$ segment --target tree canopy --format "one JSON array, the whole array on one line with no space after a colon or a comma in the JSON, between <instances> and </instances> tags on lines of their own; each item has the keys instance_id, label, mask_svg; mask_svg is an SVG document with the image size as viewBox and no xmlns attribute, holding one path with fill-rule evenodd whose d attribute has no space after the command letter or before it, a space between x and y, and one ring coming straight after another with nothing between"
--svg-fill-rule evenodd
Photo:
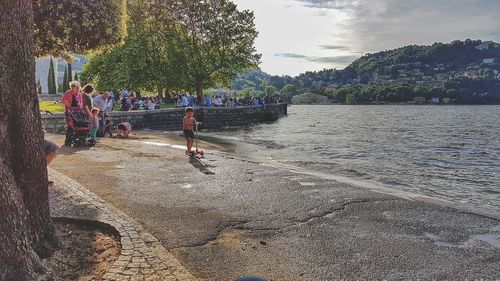
<instances>
[{"instance_id":1,"label":"tree canopy","mask_svg":"<svg viewBox=\"0 0 500 281\"><path fill-rule=\"evenodd\" d=\"M188 1L184 0L175 0L166 2L148 1L136 3L137 8L129 9L128 37L122 46L94 54L90 59L81 76L84 81L92 81L100 88L108 89L126 87L160 92L166 90L196 90L200 95L203 89L217 85L228 85L239 72L258 64L260 57L255 51L254 42L258 32L255 30L253 13L248 11L238 11L236 5L227 0Z\"/></svg>"},{"instance_id":2,"label":"tree canopy","mask_svg":"<svg viewBox=\"0 0 500 281\"><path fill-rule=\"evenodd\" d=\"M81 1L63 0L58 1L46 0L33 0L34 22L35 55L39 57L46 55L56 55L68 56L69 53L81 53L91 50L96 49L109 44L118 44L126 35L126 20L127 0L91 0Z\"/></svg>"}]
</instances>

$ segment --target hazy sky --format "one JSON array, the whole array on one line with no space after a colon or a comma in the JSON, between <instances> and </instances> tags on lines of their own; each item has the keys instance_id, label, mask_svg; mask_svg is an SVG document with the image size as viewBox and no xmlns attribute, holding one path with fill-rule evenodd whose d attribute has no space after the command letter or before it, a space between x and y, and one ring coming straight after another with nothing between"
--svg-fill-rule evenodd
<instances>
[{"instance_id":1,"label":"hazy sky","mask_svg":"<svg viewBox=\"0 0 500 281\"><path fill-rule=\"evenodd\" d=\"M263 54L261 68L271 74L286 74L295 75L310 70L320 70L324 68L342 68L366 52L374 52L410 44L431 44L435 42L447 42L457 39L463 40L468 38L473 39L500 41L500 0L233 0L240 10L247 9L255 11L256 23L259 34L256 44L259 53Z\"/></svg>"}]
</instances>

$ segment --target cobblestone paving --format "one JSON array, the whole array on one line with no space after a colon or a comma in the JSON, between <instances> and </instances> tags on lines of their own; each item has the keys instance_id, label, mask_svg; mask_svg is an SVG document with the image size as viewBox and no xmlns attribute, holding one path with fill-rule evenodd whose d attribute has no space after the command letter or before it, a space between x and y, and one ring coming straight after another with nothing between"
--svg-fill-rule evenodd
<instances>
[{"instance_id":1,"label":"cobblestone paving","mask_svg":"<svg viewBox=\"0 0 500 281\"><path fill-rule=\"evenodd\" d=\"M50 168L48 177L55 183L49 189L51 216L97 221L109 224L117 230L120 236L122 246L120 255L111 269L104 276L103 280L181 280L196 280L178 260L160 244L156 238L143 230L142 226L122 212L93 193L75 181Z\"/></svg>"}]
</instances>

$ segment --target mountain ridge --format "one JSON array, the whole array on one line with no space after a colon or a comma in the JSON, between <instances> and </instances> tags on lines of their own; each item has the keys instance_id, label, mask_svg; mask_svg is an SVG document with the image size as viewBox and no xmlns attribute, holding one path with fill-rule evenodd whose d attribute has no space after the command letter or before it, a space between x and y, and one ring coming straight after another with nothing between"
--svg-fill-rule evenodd
<instances>
[{"instance_id":1,"label":"mountain ridge","mask_svg":"<svg viewBox=\"0 0 500 281\"><path fill-rule=\"evenodd\" d=\"M409 45L394 49L364 55L359 58L342 70L332 69L326 69L319 71L308 71L295 77L270 75L258 70L252 70L238 77L232 85L234 89L252 91L254 95L262 92L271 93L266 88L273 87L282 93L286 85L287 90L292 89L292 94L286 90L285 94L292 96L300 93L311 92L325 95L338 102L347 102L343 96L353 94L357 97L353 100L363 102L387 101L387 94L392 94L391 102L414 100L418 96L422 96L429 100L434 94L437 98L454 100L458 103L500 103L500 44L492 41L472 40L468 39L463 41L457 40L447 43L435 43L431 45ZM368 92L378 91L378 97ZM334 93L342 89L340 97ZM394 88L400 88L395 95Z\"/></svg>"}]
</instances>

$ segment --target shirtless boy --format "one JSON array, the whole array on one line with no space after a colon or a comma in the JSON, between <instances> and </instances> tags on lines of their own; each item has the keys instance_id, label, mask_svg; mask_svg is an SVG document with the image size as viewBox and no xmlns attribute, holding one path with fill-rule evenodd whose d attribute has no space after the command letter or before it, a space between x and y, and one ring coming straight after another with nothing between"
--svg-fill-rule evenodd
<instances>
[{"instance_id":1,"label":"shirtless boy","mask_svg":"<svg viewBox=\"0 0 500 281\"><path fill-rule=\"evenodd\" d=\"M197 122L193 115L194 115L194 109L191 107L189 107L185 109L185 116L183 119L183 130L184 136L187 142L187 146L186 155L189 155L194 156L194 151L193 153L192 149L194 138L193 125L200 124L201 126L202 122Z\"/></svg>"}]
</instances>

